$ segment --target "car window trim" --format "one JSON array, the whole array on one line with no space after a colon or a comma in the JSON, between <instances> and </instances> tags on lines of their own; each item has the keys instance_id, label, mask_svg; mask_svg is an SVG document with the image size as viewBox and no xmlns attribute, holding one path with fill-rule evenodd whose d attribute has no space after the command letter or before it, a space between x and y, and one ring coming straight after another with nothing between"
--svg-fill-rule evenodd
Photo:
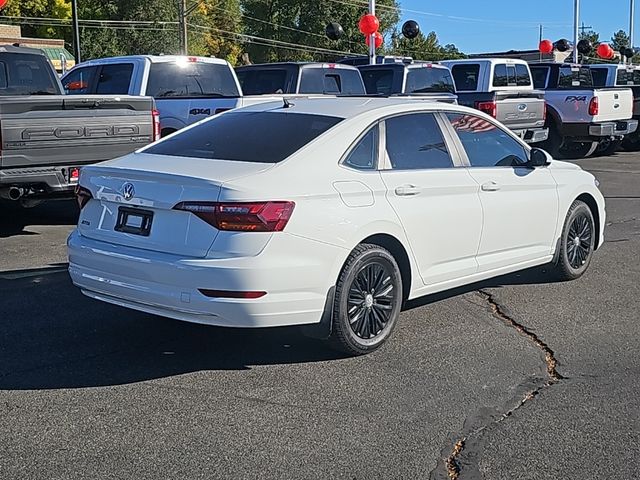
<instances>
[{"instance_id":1,"label":"car window trim","mask_svg":"<svg viewBox=\"0 0 640 480\"><path fill-rule=\"evenodd\" d=\"M505 169L528 168L523 165L519 166L494 165L492 166L475 166L471 164L466 151L462 142L454 127L451 124L446 115L449 114L462 114L467 113L453 110L444 110L440 112L441 120L445 125L449 134L453 135L453 141L463 163L462 167L469 169L497 169L495 168ZM479 115L475 112L467 112L470 114L478 116L492 124L506 133L524 148L525 154L529 155L532 147L525 142L508 128L504 128L492 118Z\"/></svg>"},{"instance_id":2,"label":"car window trim","mask_svg":"<svg viewBox=\"0 0 640 480\"><path fill-rule=\"evenodd\" d=\"M363 130L363 132L353 141L339 160L339 166L340 166L359 173L378 172L380 168L381 141L380 140L382 136L380 127L381 121L376 121ZM347 163L348 159L363 138L370 133L373 129L377 129L378 141L376 147L375 161L372 168L358 168Z\"/></svg>"},{"instance_id":3,"label":"car window trim","mask_svg":"<svg viewBox=\"0 0 640 480\"><path fill-rule=\"evenodd\" d=\"M397 113L388 115L380 119L381 127L378 132L383 141L381 147L384 147L381 151L383 156L380 171L401 172L424 172L440 170L454 170L455 168L464 166L461 159L457 154L457 147L455 151L450 147L453 145L449 136L443 126L438 110L417 110L417 111ZM433 114L436 125L440 128L444 142L453 164L451 167L413 169L393 169L386 146L386 121L393 118L418 114Z\"/></svg>"}]
</instances>

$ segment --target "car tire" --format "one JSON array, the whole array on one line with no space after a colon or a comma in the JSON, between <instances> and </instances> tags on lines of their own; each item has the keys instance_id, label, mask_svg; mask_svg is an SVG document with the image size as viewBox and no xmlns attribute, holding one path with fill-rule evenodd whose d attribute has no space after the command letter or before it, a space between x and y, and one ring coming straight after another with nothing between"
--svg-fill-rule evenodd
<instances>
[{"instance_id":1,"label":"car tire","mask_svg":"<svg viewBox=\"0 0 640 480\"><path fill-rule=\"evenodd\" d=\"M559 158L564 159L580 159L585 158L593 154L598 146L598 142L577 142L565 141L562 146L559 150Z\"/></svg>"},{"instance_id":2,"label":"car tire","mask_svg":"<svg viewBox=\"0 0 640 480\"><path fill-rule=\"evenodd\" d=\"M571 206L566 216L555 263L555 273L558 280L564 281L577 279L588 269L595 247L596 238L595 222L592 212L584 202L577 200Z\"/></svg>"},{"instance_id":3,"label":"car tire","mask_svg":"<svg viewBox=\"0 0 640 480\"><path fill-rule=\"evenodd\" d=\"M400 313L403 300L403 288L400 270L394 257L385 249L379 246L370 244L360 244L352 251L344 265L337 283L333 308L333 328L329 340L331 347L354 356L369 353L380 347L391 335Z\"/></svg>"},{"instance_id":4,"label":"car tire","mask_svg":"<svg viewBox=\"0 0 640 480\"><path fill-rule=\"evenodd\" d=\"M563 142L563 139L554 123L553 123L548 126L549 130L548 137L545 141L541 142L536 146L538 146L546 151L554 158L560 158L560 148Z\"/></svg>"},{"instance_id":5,"label":"car tire","mask_svg":"<svg viewBox=\"0 0 640 480\"><path fill-rule=\"evenodd\" d=\"M622 140L613 140L607 139L609 140L604 140L598 143L594 156L608 156L613 154L619 150L622 144Z\"/></svg>"},{"instance_id":6,"label":"car tire","mask_svg":"<svg viewBox=\"0 0 640 480\"><path fill-rule=\"evenodd\" d=\"M625 136L622 142L622 147L624 151L633 152L640 151L640 133L635 133Z\"/></svg>"}]
</instances>

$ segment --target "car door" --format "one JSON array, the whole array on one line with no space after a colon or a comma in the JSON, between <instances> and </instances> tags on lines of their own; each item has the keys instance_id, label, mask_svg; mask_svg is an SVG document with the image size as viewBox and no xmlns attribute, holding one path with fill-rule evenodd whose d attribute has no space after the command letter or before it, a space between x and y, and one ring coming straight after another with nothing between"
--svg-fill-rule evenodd
<instances>
[{"instance_id":1,"label":"car door","mask_svg":"<svg viewBox=\"0 0 640 480\"><path fill-rule=\"evenodd\" d=\"M556 182L547 167L532 168L525 166L529 153L526 146L497 124L473 114L450 112L443 115L447 120L447 124L455 134L468 165L467 170L480 187L479 195L483 211L483 231L477 258L480 272L511 266L550 255L552 251L558 215L559 205Z\"/></svg>"},{"instance_id":2,"label":"car door","mask_svg":"<svg viewBox=\"0 0 640 480\"><path fill-rule=\"evenodd\" d=\"M406 233L424 283L430 286L474 274L477 270L476 255L481 235L482 213L478 195L478 186L466 168L460 168L460 159L451 150L434 113L421 112L392 117L385 120L381 127L385 155L381 175L387 189L387 198L399 218Z\"/></svg>"}]
</instances>

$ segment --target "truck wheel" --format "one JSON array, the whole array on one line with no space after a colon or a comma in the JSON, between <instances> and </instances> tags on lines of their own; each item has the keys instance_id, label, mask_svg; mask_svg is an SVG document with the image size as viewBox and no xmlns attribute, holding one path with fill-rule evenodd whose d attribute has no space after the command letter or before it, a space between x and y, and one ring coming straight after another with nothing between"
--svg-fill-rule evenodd
<instances>
[{"instance_id":1,"label":"truck wheel","mask_svg":"<svg viewBox=\"0 0 640 480\"><path fill-rule=\"evenodd\" d=\"M549 131L547 140L539 143L538 146L546 151L554 158L560 158L560 148L563 142L563 139L557 130L554 124L549 125Z\"/></svg>"},{"instance_id":2,"label":"truck wheel","mask_svg":"<svg viewBox=\"0 0 640 480\"><path fill-rule=\"evenodd\" d=\"M635 152L640 151L640 133L636 132L629 135L625 136L622 142L622 146L623 150L630 152Z\"/></svg>"},{"instance_id":3,"label":"truck wheel","mask_svg":"<svg viewBox=\"0 0 640 480\"><path fill-rule=\"evenodd\" d=\"M602 140L598 145L594 154L596 156L608 156L613 154L620 149L623 140L614 140L608 139L606 140Z\"/></svg>"},{"instance_id":4,"label":"truck wheel","mask_svg":"<svg viewBox=\"0 0 640 480\"><path fill-rule=\"evenodd\" d=\"M560 149L559 153L561 158L566 159L581 159L589 156L594 153L598 145L598 142L577 142L565 141Z\"/></svg>"}]
</instances>

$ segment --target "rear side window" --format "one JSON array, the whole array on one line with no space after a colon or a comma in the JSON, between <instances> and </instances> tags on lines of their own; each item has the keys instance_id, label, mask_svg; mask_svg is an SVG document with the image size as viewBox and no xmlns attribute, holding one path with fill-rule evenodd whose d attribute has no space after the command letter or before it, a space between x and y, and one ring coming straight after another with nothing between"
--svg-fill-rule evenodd
<instances>
[{"instance_id":1,"label":"rear side window","mask_svg":"<svg viewBox=\"0 0 640 480\"><path fill-rule=\"evenodd\" d=\"M156 62L151 64L146 92L146 95L158 98L184 98L208 96L221 97L236 97L240 95L232 70L228 65L206 62L197 62Z\"/></svg>"},{"instance_id":2,"label":"rear side window","mask_svg":"<svg viewBox=\"0 0 640 480\"><path fill-rule=\"evenodd\" d=\"M79 94L90 94L92 89L98 67L83 67L81 68L75 68L64 77L63 86L65 93L70 95Z\"/></svg>"},{"instance_id":3,"label":"rear side window","mask_svg":"<svg viewBox=\"0 0 640 480\"><path fill-rule=\"evenodd\" d=\"M289 93L294 93L289 91L287 79L288 73L287 69L270 69L266 70L250 69L236 71L244 95L280 94Z\"/></svg>"},{"instance_id":4,"label":"rear side window","mask_svg":"<svg viewBox=\"0 0 640 480\"><path fill-rule=\"evenodd\" d=\"M390 69L376 69L374 70L367 70L361 71L362 76L366 89L366 93L371 94L391 95L393 93L402 93L393 91L394 70Z\"/></svg>"},{"instance_id":5,"label":"rear side window","mask_svg":"<svg viewBox=\"0 0 640 480\"><path fill-rule=\"evenodd\" d=\"M378 127L376 126L368 131L358 142L348 155L344 163L350 167L362 170L368 170L375 169L378 149Z\"/></svg>"},{"instance_id":6,"label":"rear side window","mask_svg":"<svg viewBox=\"0 0 640 480\"><path fill-rule=\"evenodd\" d=\"M354 70L330 69L320 68L302 68L299 93L310 94L331 94L354 95L364 94L365 90L361 77L358 71Z\"/></svg>"},{"instance_id":7,"label":"rear side window","mask_svg":"<svg viewBox=\"0 0 640 480\"><path fill-rule=\"evenodd\" d=\"M542 89L546 88L547 84L547 79L549 72L549 67L531 67L531 71L533 79L534 88L538 89Z\"/></svg>"},{"instance_id":8,"label":"rear side window","mask_svg":"<svg viewBox=\"0 0 640 480\"><path fill-rule=\"evenodd\" d=\"M406 87L406 93L455 93L455 87L449 70L444 68L424 67L422 68L412 68L408 71Z\"/></svg>"},{"instance_id":9,"label":"rear side window","mask_svg":"<svg viewBox=\"0 0 640 480\"><path fill-rule=\"evenodd\" d=\"M590 69L585 67L575 68L577 67L562 66L559 70L558 89L571 89L577 87L593 87L593 81Z\"/></svg>"},{"instance_id":10,"label":"rear side window","mask_svg":"<svg viewBox=\"0 0 640 480\"><path fill-rule=\"evenodd\" d=\"M629 71L620 69L617 73L616 85L621 86L629 86L640 85L640 70L633 70ZM595 73L594 69L593 75L594 79L594 83L596 82Z\"/></svg>"},{"instance_id":11,"label":"rear side window","mask_svg":"<svg viewBox=\"0 0 640 480\"><path fill-rule=\"evenodd\" d=\"M459 64L452 67L452 72L455 82L456 89L459 91L474 91L478 89L478 80L480 69L480 64Z\"/></svg>"},{"instance_id":12,"label":"rear side window","mask_svg":"<svg viewBox=\"0 0 640 480\"><path fill-rule=\"evenodd\" d=\"M99 76L96 88L96 93L101 94L128 94L131 79L133 71L133 64L129 63L125 63L121 64L107 64L103 65Z\"/></svg>"},{"instance_id":13,"label":"rear side window","mask_svg":"<svg viewBox=\"0 0 640 480\"><path fill-rule=\"evenodd\" d=\"M446 145L441 131L432 113L423 113L421 114L413 114L390 118L385 121L386 127L386 148L392 168L397 170L432 169L453 167L453 162Z\"/></svg>"},{"instance_id":14,"label":"rear side window","mask_svg":"<svg viewBox=\"0 0 640 480\"><path fill-rule=\"evenodd\" d=\"M341 118L328 116L279 112L230 112L210 119L146 149L145 153L197 158L262 163L279 163L340 122Z\"/></svg>"},{"instance_id":15,"label":"rear side window","mask_svg":"<svg viewBox=\"0 0 640 480\"><path fill-rule=\"evenodd\" d=\"M48 60L43 55L33 54L9 53L2 53L0 56L0 95L54 95L60 93L54 71Z\"/></svg>"},{"instance_id":16,"label":"rear side window","mask_svg":"<svg viewBox=\"0 0 640 480\"><path fill-rule=\"evenodd\" d=\"M521 64L512 65L502 64L496 64L494 70L493 87L520 86L531 86L531 81L529 71L525 65Z\"/></svg>"}]
</instances>

